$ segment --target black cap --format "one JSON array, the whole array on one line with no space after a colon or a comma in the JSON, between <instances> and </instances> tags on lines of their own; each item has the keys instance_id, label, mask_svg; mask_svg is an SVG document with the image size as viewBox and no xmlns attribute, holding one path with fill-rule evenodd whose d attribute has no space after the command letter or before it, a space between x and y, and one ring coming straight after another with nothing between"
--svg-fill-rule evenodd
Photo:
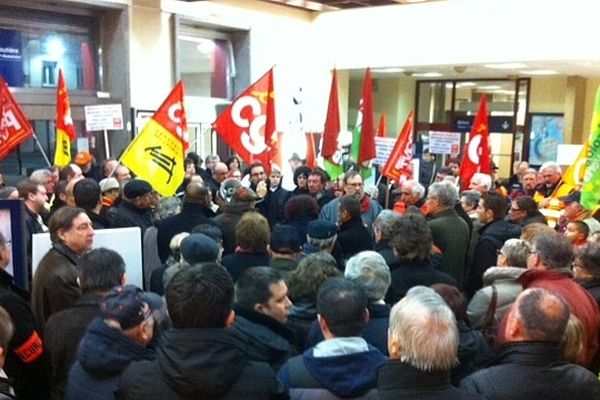
<instances>
[{"instance_id":1,"label":"black cap","mask_svg":"<svg viewBox=\"0 0 600 400\"><path fill-rule=\"evenodd\" d=\"M574 191L565 196L559 197L559 200L566 204L574 202L576 202L580 203L581 193L578 191Z\"/></svg>"},{"instance_id":2,"label":"black cap","mask_svg":"<svg viewBox=\"0 0 600 400\"><path fill-rule=\"evenodd\" d=\"M277 224L272 231L270 241L270 246L271 250L277 253L298 253L301 249L299 235L297 229L291 225Z\"/></svg>"},{"instance_id":3,"label":"black cap","mask_svg":"<svg viewBox=\"0 0 600 400\"><path fill-rule=\"evenodd\" d=\"M125 197L129 199L133 199L137 197L142 196L153 191L152 187L147 181L140 179L135 179L128 182L123 189L123 193Z\"/></svg>"},{"instance_id":4,"label":"black cap","mask_svg":"<svg viewBox=\"0 0 600 400\"><path fill-rule=\"evenodd\" d=\"M307 229L307 233L309 237L316 239L327 239L332 237L337 234L338 230L337 225L327 220L318 219L309 222Z\"/></svg>"},{"instance_id":5,"label":"black cap","mask_svg":"<svg viewBox=\"0 0 600 400\"><path fill-rule=\"evenodd\" d=\"M150 315L152 311L162 308L163 304L162 297L154 293L149 292L145 292L133 285L125 285L112 288L100 303L100 311L103 318L116 320L120 325L122 330L128 330L138 325L147 319Z\"/></svg>"},{"instance_id":6,"label":"black cap","mask_svg":"<svg viewBox=\"0 0 600 400\"><path fill-rule=\"evenodd\" d=\"M215 262L219 255L220 250L217 242L204 234L198 233L193 233L182 240L180 246L180 253L184 260L190 264L205 262Z\"/></svg>"}]
</instances>

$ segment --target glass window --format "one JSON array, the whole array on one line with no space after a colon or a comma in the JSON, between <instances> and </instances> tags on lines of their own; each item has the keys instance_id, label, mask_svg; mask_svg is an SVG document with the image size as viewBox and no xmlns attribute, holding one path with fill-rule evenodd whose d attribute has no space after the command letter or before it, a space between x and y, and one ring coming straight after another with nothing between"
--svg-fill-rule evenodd
<instances>
[{"instance_id":1,"label":"glass window","mask_svg":"<svg viewBox=\"0 0 600 400\"><path fill-rule=\"evenodd\" d=\"M58 70L62 68L68 89L97 90L97 43L95 39L97 22L96 18L85 16L74 16L38 11L27 11L0 6L0 72L6 79L10 87L52 88L57 85Z\"/></svg>"}]
</instances>

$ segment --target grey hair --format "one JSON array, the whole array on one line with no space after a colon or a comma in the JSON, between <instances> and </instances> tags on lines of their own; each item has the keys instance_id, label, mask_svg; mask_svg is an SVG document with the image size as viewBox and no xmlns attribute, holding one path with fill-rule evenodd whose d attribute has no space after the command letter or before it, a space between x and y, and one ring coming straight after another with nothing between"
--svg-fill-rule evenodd
<instances>
[{"instance_id":1,"label":"grey hair","mask_svg":"<svg viewBox=\"0 0 600 400\"><path fill-rule=\"evenodd\" d=\"M365 187L365 194L369 195L367 196L373 199L377 199L379 195L379 191L376 185L369 185Z\"/></svg>"},{"instance_id":2,"label":"grey hair","mask_svg":"<svg viewBox=\"0 0 600 400\"><path fill-rule=\"evenodd\" d=\"M529 244L525 241L521 239L516 239L508 239L504 244L501 249L507 258L508 265L520 268L527 268L527 260L531 252L531 248Z\"/></svg>"},{"instance_id":3,"label":"grey hair","mask_svg":"<svg viewBox=\"0 0 600 400\"><path fill-rule=\"evenodd\" d=\"M171 197L164 197L159 200L156 212L155 213L160 221L170 216L176 215L181 205L181 200L174 196Z\"/></svg>"},{"instance_id":4,"label":"grey hair","mask_svg":"<svg viewBox=\"0 0 600 400\"><path fill-rule=\"evenodd\" d=\"M477 206L481 197L481 196L480 192L473 190L466 190L462 192L461 191L460 197L462 198L464 197L467 204L471 206Z\"/></svg>"},{"instance_id":5,"label":"grey hair","mask_svg":"<svg viewBox=\"0 0 600 400\"><path fill-rule=\"evenodd\" d=\"M422 286L415 286L408 291L405 297L392 308L390 315L389 334L399 342L400 348L400 360L409 364L422 371L447 371L457 364L457 359L459 336L457 325L454 314L442 298L432 289Z\"/></svg>"},{"instance_id":6,"label":"grey hair","mask_svg":"<svg viewBox=\"0 0 600 400\"><path fill-rule=\"evenodd\" d=\"M555 270L570 269L574 256L572 244L564 235L557 233L553 233L539 236L534 240L534 247L540 259L547 269Z\"/></svg>"},{"instance_id":7,"label":"grey hair","mask_svg":"<svg viewBox=\"0 0 600 400\"><path fill-rule=\"evenodd\" d=\"M382 210L376 218L373 223L373 227L381 233L383 239L388 240L392 238L394 231L393 227L401 217L399 214L391 210Z\"/></svg>"},{"instance_id":8,"label":"grey hair","mask_svg":"<svg viewBox=\"0 0 600 400\"><path fill-rule=\"evenodd\" d=\"M321 239L313 238L307 235L307 242L315 247L319 250L324 250L332 246L335 241L337 238L337 234L330 238Z\"/></svg>"},{"instance_id":9,"label":"grey hair","mask_svg":"<svg viewBox=\"0 0 600 400\"><path fill-rule=\"evenodd\" d=\"M481 173L477 173L473 174L471 180L475 179L479 181L480 182L479 184L483 186L488 190L491 188L492 184L492 178L489 174Z\"/></svg>"},{"instance_id":10,"label":"grey hair","mask_svg":"<svg viewBox=\"0 0 600 400\"><path fill-rule=\"evenodd\" d=\"M347 262L345 268L344 276L349 279L356 281L362 287L366 294L369 302L376 302L384 298L391 283L391 277L389 268L383 257L378 253L374 251L363 251L350 258Z\"/></svg>"},{"instance_id":11,"label":"grey hair","mask_svg":"<svg viewBox=\"0 0 600 400\"><path fill-rule=\"evenodd\" d=\"M30 174L30 179L40 184L43 184L45 180L52 176L52 172L47 169L38 169L34 171Z\"/></svg>"},{"instance_id":12,"label":"grey hair","mask_svg":"<svg viewBox=\"0 0 600 400\"><path fill-rule=\"evenodd\" d=\"M562 174L562 170L559 164L555 162L551 161L549 161L541 165L540 169L539 167L539 172L542 172L547 169L552 169L556 171L560 174Z\"/></svg>"},{"instance_id":13,"label":"grey hair","mask_svg":"<svg viewBox=\"0 0 600 400\"><path fill-rule=\"evenodd\" d=\"M523 175L523 176L531 174L537 175L538 171L537 171L533 168L529 168L527 169L526 169Z\"/></svg>"},{"instance_id":14,"label":"grey hair","mask_svg":"<svg viewBox=\"0 0 600 400\"><path fill-rule=\"evenodd\" d=\"M429 197L436 197L445 208L452 208L454 205L458 197L457 189L449 182L444 181L442 182L436 182L430 185L428 193Z\"/></svg>"},{"instance_id":15,"label":"grey hair","mask_svg":"<svg viewBox=\"0 0 600 400\"><path fill-rule=\"evenodd\" d=\"M412 194L421 198L424 196L425 192L425 188L418 181L414 180L408 180L404 182L404 185L409 184L411 188L411 190L410 188Z\"/></svg>"}]
</instances>

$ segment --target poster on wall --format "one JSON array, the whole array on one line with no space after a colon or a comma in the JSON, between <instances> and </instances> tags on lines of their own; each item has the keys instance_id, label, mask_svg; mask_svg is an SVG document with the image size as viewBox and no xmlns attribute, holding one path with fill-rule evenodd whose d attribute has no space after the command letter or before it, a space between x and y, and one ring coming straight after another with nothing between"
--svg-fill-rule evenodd
<instances>
[{"instance_id":1,"label":"poster on wall","mask_svg":"<svg viewBox=\"0 0 600 400\"><path fill-rule=\"evenodd\" d=\"M21 32L14 30L0 29L0 74L10 87L20 87L24 86L23 60L22 51L22 45Z\"/></svg>"},{"instance_id":2,"label":"poster on wall","mask_svg":"<svg viewBox=\"0 0 600 400\"><path fill-rule=\"evenodd\" d=\"M558 146L564 142L564 118L563 114L531 113L528 126L530 127L529 140L529 158L528 160L530 165L540 165L551 160L555 162L557 158Z\"/></svg>"},{"instance_id":3,"label":"poster on wall","mask_svg":"<svg viewBox=\"0 0 600 400\"><path fill-rule=\"evenodd\" d=\"M15 284L23 289L27 289L28 283L28 277L26 259L26 250L24 238L24 210L21 200L0 200L0 232L4 237L11 254L11 260L4 270L14 277Z\"/></svg>"}]
</instances>

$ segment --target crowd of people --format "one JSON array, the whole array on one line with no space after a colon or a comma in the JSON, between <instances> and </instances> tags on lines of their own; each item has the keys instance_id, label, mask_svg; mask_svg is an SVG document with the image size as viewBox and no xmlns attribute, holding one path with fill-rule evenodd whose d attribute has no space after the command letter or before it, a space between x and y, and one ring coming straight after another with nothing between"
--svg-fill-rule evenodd
<instances>
[{"instance_id":1,"label":"crowd of people","mask_svg":"<svg viewBox=\"0 0 600 400\"><path fill-rule=\"evenodd\" d=\"M579 190L563 191L561 166L547 162L537 170L522 162L515 165L513 177L498 183L494 175L475 173L464 191L459 191L458 160L451 159L441 169L430 154L423 164L419 179L366 187L362 175L353 169L333 181L324 169L307 167L296 154L288 161L292 173L284 175L279 167L255 163L245 166L235 155L222 162L218 155L186 155L184 181L175 196L161 198L147 181L134 176L114 158L97 165L88 153L79 153L68 167L36 170L16 186L0 188L0 198L21 199L24 211L29 291L17 286L6 269L11 260L10 240L0 235L0 398L36 399L358 399L600 399L600 242L600 224L594 211L583 208ZM127 283L127 265L119 252L93 245L97 230L138 226L143 250L143 288ZM32 266L32 234L49 232L52 245L37 266Z\"/></svg>"}]
</instances>

